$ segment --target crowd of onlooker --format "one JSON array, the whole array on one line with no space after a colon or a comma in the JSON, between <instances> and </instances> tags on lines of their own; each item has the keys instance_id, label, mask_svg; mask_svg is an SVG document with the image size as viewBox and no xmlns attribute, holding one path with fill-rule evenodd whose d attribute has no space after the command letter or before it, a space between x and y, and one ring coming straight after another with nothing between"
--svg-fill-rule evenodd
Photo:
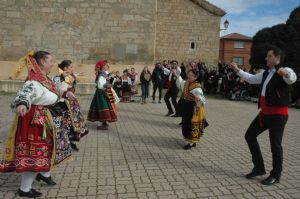
<instances>
[{"instance_id":1,"label":"crowd of onlooker","mask_svg":"<svg viewBox=\"0 0 300 199\"><path fill-rule=\"evenodd\" d=\"M256 102L258 100L259 94L260 89L258 85L249 84L241 78L226 64L218 63L218 70L214 69L207 70L204 63L199 63L198 66L204 71L202 76L204 84L204 91L208 94L218 94L223 96L226 98L233 100L243 100L252 101ZM290 91L291 101L291 105L300 108L300 75L299 71L297 75L298 77L296 83L292 85ZM262 73L263 69L246 69L241 67L241 69L246 71L252 74Z\"/></svg>"},{"instance_id":2,"label":"crowd of onlooker","mask_svg":"<svg viewBox=\"0 0 300 199\"><path fill-rule=\"evenodd\" d=\"M129 102L131 101L131 97L135 95L137 92L137 77L138 73L135 72L135 68L131 68L130 70L127 69L123 70L123 74L121 75L119 71L111 72L110 75L110 81L112 85L114 90L115 90L118 97L120 97L123 102Z\"/></svg>"},{"instance_id":3,"label":"crowd of onlooker","mask_svg":"<svg viewBox=\"0 0 300 199\"><path fill-rule=\"evenodd\" d=\"M194 62L186 64L183 63L179 64L176 60L170 61L164 60L164 61L156 63L152 73L146 65L141 73L141 74L136 73L134 68L124 70L122 76L118 71L112 73L111 83L116 92L123 102L128 102L133 101L134 97L138 92L138 84L142 85L139 96L142 96L141 102L144 104L148 96L151 95L153 103L155 102L156 94L158 90L158 103L161 103L162 97L162 89L168 89L171 85L172 81L169 80L169 75L164 73L164 69L170 70L174 67L180 66L181 70L181 77L186 80L186 66L189 64L196 64L199 71L199 81L201 82L203 89L206 94L223 96L224 97L231 100L244 100L257 102L259 95L259 86L248 84L242 79L226 64L219 63L217 67L207 67L204 62L199 61L198 63ZM291 105L298 107L300 107L300 74L298 73L298 79L296 83L291 86ZM262 72L262 69L253 69L249 70L242 68L242 69L254 74ZM149 94L149 85L152 83L153 89L153 93Z\"/></svg>"}]
</instances>

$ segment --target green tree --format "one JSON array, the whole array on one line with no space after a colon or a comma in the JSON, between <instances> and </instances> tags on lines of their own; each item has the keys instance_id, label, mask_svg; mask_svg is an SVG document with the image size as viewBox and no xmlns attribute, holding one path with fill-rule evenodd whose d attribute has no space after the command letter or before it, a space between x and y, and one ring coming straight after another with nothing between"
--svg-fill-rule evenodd
<instances>
[{"instance_id":1,"label":"green tree","mask_svg":"<svg viewBox=\"0 0 300 199\"><path fill-rule=\"evenodd\" d=\"M300 50L300 5L294 9L291 13L286 23L288 27L290 27L294 29L296 31L297 37L295 37L293 41L294 43L293 50L292 48L293 56L293 63L294 65L300 73L300 58L299 54Z\"/></svg>"},{"instance_id":2,"label":"green tree","mask_svg":"<svg viewBox=\"0 0 300 199\"><path fill-rule=\"evenodd\" d=\"M262 43L257 43L257 44L252 46L251 53L250 63L253 69L254 68L266 68L266 64L265 59L267 53L267 49L271 46L271 44L267 42L260 42Z\"/></svg>"},{"instance_id":3,"label":"green tree","mask_svg":"<svg viewBox=\"0 0 300 199\"><path fill-rule=\"evenodd\" d=\"M297 31L299 35L300 33L300 5L294 9L291 13L286 23L288 25L293 26Z\"/></svg>"},{"instance_id":4,"label":"green tree","mask_svg":"<svg viewBox=\"0 0 300 199\"><path fill-rule=\"evenodd\" d=\"M299 54L300 50L300 6L296 7L291 13L289 18L286 24L279 24L274 26L270 28L265 28L257 32L253 39L253 45L251 51L251 55L250 64L255 68L260 68L265 67L265 58L267 50L270 45L274 45L282 49L286 53L286 58L283 64L287 66L300 69L300 58Z\"/></svg>"}]
</instances>

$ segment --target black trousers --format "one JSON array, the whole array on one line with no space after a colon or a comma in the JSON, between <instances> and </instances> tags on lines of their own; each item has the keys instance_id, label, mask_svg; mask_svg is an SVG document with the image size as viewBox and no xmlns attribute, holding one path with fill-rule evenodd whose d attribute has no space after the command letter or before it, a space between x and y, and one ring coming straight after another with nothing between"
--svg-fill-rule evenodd
<instances>
[{"instance_id":1,"label":"black trousers","mask_svg":"<svg viewBox=\"0 0 300 199\"><path fill-rule=\"evenodd\" d=\"M157 89L159 89L159 101L161 101L162 96L162 92L163 84L161 83L153 83L153 94L152 97L154 102L155 100L155 94Z\"/></svg>"},{"instance_id":2,"label":"black trousers","mask_svg":"<svg viewBox=\"0 0 300 199\"><path fill-rule=\"evenodd\" d=\"M176 106L177 114L180 116L182 116L182 108L183 110L182 106L182 102L183 98L181 96L177 103L177 108Z\"/></svg>"},{"instance_id":3,"label":"black trousers","mask_svg":"<svg viewBox=\"0 0 300 199\"><path fill-rule=\"evenodd\" d=\"M258 145L257 136L263 132L268 129L269 131L269 137L271 145L272 159L273 170L269 174L279 180L282 170L283 155L283 151L281 143L282 143L282 139L285 126L289 116L283 115L265 115L261 113L252 121L245 135L246 140L252 156L252 161L254 165L255 170L264 172L265 168L264 163L259 144Z\"/></svg>"},{"instance_id":4,"label":"black trousers","mask_svg":"<svg viewBox=\"0 0 300 199\"><path fill-rule=\"evenodd\" d=\"M164 97L164 100L166 104L168 109L168 113L174 113L174 112L171 105L170 101L170 97L171 98L172 103L175 110L176 115L177 113L177 97L179 90L177 88L173 89L175 88L172 88L168 89Z\"/></svg>"}]
</instances>

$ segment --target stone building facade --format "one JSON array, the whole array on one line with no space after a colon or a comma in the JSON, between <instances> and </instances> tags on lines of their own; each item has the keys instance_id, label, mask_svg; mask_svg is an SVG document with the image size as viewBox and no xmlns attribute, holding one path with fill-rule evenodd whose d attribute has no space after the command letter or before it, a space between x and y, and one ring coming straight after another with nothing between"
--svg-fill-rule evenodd
<instances>
[{"instance_id":1,"label":"stone building facade","mask_svg":"<svg viewBox=\"0 0 300 199\"><path fill-rule=\"evenodd\" d=\"M148 63L165 59L177 59L181 61L185 61L201 59L209 64L217 64L219 49L219 26L221 17L225 12L204 0L0 0L0 61L15 61L31 49L44 49L55 55L56 60L69 59L81 64L94 64L98 59L103 58L110 60L112 64L126 64L130 65Z\"/></svg>"},{"instance_id":2,"label":"stone building facade","mask_svg":"<svg viewBox=\"0 0 300 199\"><path fill-rule=\"evenodd\" d=\"M177 59L184 62L193 60L197 61L200 59L208 65L216 65L218 61L219 50L219 45L218 43L219 37L220 17L224 15L224 11L205 1L189 0L159 0L157 6L156 44L155 51L155 60L172 59Z\"/></svg>"}]
</instances>

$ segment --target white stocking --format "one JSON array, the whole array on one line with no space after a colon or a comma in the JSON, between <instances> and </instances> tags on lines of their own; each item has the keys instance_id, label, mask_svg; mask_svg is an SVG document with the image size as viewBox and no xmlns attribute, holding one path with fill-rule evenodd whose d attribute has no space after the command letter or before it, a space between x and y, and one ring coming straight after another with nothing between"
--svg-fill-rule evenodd
<instances>
[{"instance_id":1,"label":"white stocking","mask_svg":"<svg viewBox=\"0 0 300 199\"><path fill-rule=\"evenodd\" d=\"M29 192L31 190L33 181L37 174L36 172L23 172L21 179L21 183L20 190L24 192Z\"/></svg>"}]
</instances>

